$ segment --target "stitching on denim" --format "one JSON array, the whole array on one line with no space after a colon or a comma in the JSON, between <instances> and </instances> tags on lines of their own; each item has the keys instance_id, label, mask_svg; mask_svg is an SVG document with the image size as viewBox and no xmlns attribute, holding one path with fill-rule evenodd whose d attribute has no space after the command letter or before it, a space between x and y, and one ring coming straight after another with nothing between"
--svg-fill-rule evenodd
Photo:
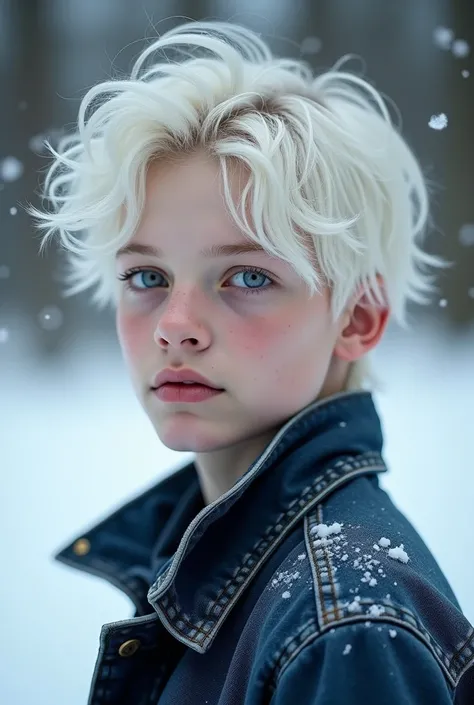
<instances>
[{"instance_id":1,"label":"stitching on denim","mask_svg":"<svg viewBox=\"0 0 474 705\"><path fill-rule=\"evenodd\" d=\"M119 661L117 645L122 643L125 637L141 638L146 631L156 631L156 621L151 621L153 622L140 624L137 628L133 623L126 627L110 628L105 632L103 644L101 638L101 647L104 650L99 649L97 660L91 683L88 702L88 705L101 705L107 703L110 696L111 688L110 678L115 664ZM159 667L157 678L162 678L164 669L166 664L162 663Z\"/></svg>"},{"instance_id":2,"label":"stitching on denim","mask_svg":"<svg viewBox=\"0 0 474 705\"><path fill-rule=\"evenodd\" d=\"M296 658L302 650L316 639L331 631L329 626L323 630L319 630L316 618L312 618L296 631L294 636L286 640L281 650L275 653L270 663L270 675L268 679L270 694L274 692L283 673ZM391 619L386 616L382 617L364 616L352 616L332 623L331 629L367 621L387 625L391 624L406 629L419 637L431 652L439 664L451 686L455 687L457 680L452 674L446 664L431 647L431 639L426 639L426 636L430 636L426 630L418 628L405 620L404 611L417 621L409 610L400 607L395 611L399 612L399 616L395 616ZM368 599L363 602L370 604L376 604L373 600ZM306 634L312 628L312 633Z\"/></svg>"},{"instance_id":3,"label":"stitching on denim","mask_svg":"<svg viewBox=\"0 0 474 705\"><path fill-rule=\"evenodd\" d=\"M297 498L293 500L285 514L281 515L277 518L277 524L266 529L264 539L259 538L254 546L247 555L247 559L238 569L234 574L233 578L237 578L241 572L246 570L246 564L252 560L260 560L265 554L266 545L262 551L261 544L268 544L273 545L277 536L275 535L269 536L278 526L282 525L282 530L278 532L278 536L282 535L284 531L294 518L297 511L292 509L296 503L300 505L300 518L302 518L308 504L314 500L321 488L320 487L325 481L327 476L332 480L331 475L337 468L342 467L347 473L351 470L358 469L364 467L368 470L369 463L375 460L382 460L383 469L386 466L378 453L371 451L356 457L350 456L339 459L334 466L327 467L322 476L318 475L310 486L306 487L302 494ZM222 597L234 583L234 579L230 579L218 594L213 603L211 603L208 609L208 615ZM370 469L375 469L380 466L375 463ZM283 525L282 519L286 521L287 527ZM309 499L304 499L306 495L310 495ZM258 558L254 559L254 554L258 554ZM315 495L311 496L312 491L316 491ZM327 487L331 483L327 481Z\"/></svg>"},{"instance_id":4,"label":"stitching on denim","mask_svg":"<svg viewBox=\"0 0 474 705\"><path fill-rule=\"evenodd\" d=\"M459 668L453 668L453 658L450 659L431 634L413 612L403 606L394 604L391 600L379 599L375 602L370 598L362 598L359 602L360 606L376 604L384 607L386 616L396 616L402 614L404 621L408 623L413 622L412 626L429 644L436 658L443 663L444 667L455 680ZM318 595L320 603L320 610L317 604L317 612L321 614L323 625L332 624L345 618L347 614L347 606L337 601L337 591L332 577L333 573L328 570L328 580L331 584L332 607L328 606L329 600L323 589L321 574L319 568L319 559L313 546L310 542L309 552L316 572L318 584ZM318 505L315 510L318 516L314 517L314 512L307 513L305 520L309 528L323 523L323 514L322 505ZM326 563L332 565L329 553L329 546L322 544L318 549ZM366 614L365 620L370 621L374 620L374 615ZM467 649L466 644L461 649Z\"/></svg>"},{"instance_id":5,"label":"stitching on denim","mask_svg":"<svg viewBox=\"0 0 474 705\"><path fill-rule=\"evenodd\" d=\"M328 576L328 582L331 592L333 608L326 607L327 600L322 586L322 576L319 567L319 563L317 557L317 553L309 538L311 555L314 555L314 562L317 572L318 578L321 582L321 591L320 591L322 611L322 618L324 623L328 623L335 620L330 620L329 617L334 611L335 615L334 619L340 618L340 609L338 605L335 583L335 571L331 559L330 553L327 546L323 545L322 549L323 553L322 557L327 568L326 572ZM311 512L305 518L308 528L308 536L310 536L310 531L316 523L321 524L324 522L322 503L316 506L317 517L314 523L311 520Z\"/></svg>"},{"instance_id":6,"label":"stitching on denim","mask_svg":"<svg viewBox=\"0 0 474 705\"><path fill-rule=\"evenodd\" d=\"M179 605L174 601L173 605L168 607L170 600L166 595L159 599L159 603L171 626L179 631L188 639L193 642L202 645L203 641L215 629L221 618L222 614L235 597L238 590L245 582L256 566L260 564L268 550L273 550L276 541L287 533L295 519L299 520L305 515L308 505L319 501L319 495L330 486L335 479L350 479L354 472L363 469L364 473L382 471L387 470L381 454L372 450L357 456L348 456L338 459L336 463L317 476L312 483L303 490L302 494L291 502L286 512L278 517L276 525L267 527L263 537L259 537L251 551L246 554L244 562L235 570L233 575L219 592L214 600L210 602L206 610L206 629L201 628L204 620L197 624L189 622L189 617L183 614ZM176 624L180 622L187 625L194 634L186 633ZM216 617L211 614L217 607L219 611ZM159 579L164 580L166 572ZM282 529L275 534L278 527ZM249 562L253 564L248 567Z\"/></svg>"},{"instance_id":7,"label":"stitching on denim","mask_svg":"<svg viewBox=\"0 0 474 705\"><path fill-rule=\"evenodd\" d=\"M450 664L450 669L454 672L467 670L468 664L474 664L474 628L471 627L469 634L464 643L453 655ZM456 665L455 662L459 662Z\"/></svg>"}]
</instances>

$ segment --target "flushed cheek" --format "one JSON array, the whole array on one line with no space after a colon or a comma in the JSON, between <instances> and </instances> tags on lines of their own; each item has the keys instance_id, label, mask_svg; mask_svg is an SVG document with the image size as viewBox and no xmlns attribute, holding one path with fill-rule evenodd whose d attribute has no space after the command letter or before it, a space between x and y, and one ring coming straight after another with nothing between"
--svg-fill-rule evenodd
<instances>
[{"instance_id":1,"label":"flushed cheek","mask_svg":"<svg viewBox=\"0 0 474 705\"><path fill-rule=\"evenodd\" d=\"M330 332L325 324L324 316L311 312L305 312L303 305L298 313L293 309L286 317L282 311L279 316L264 319L233 328L228 347L233 358L239 362L239 370L247 377L249 372L255 393L262 387L267 391L273 389L275 395L285 394L290 390L293 395L307 394L309 380L314 378L314 384L318 385L318 376L323 375L330 351Z\"/></svg>"},{"instance_id":2,"label":"flushed cheek","mask_svg":"<svg viewBox=\"0 0 474 705\"><path fill-rule=\"evenodd\" d=\"M284 369L288 370L288 362L294 360L302 343L301 338L302 333L298 327L298 323L290 318L287 319L275 316L262 318L233 327L232 334L227 347L231 352L232 357L239 362L239 368L246 370L255 370L255 377L274 375Z\"/></svg>"},{"instance_id":3,"label":"flushed cheek","mask_svg":"<svg viewBox=\"0 0 474 705\"><path fill-rule=\"evenodd\" d=\"M132 367L136 366L143 358L146 352L146 347L147 335L143 324L138 316L128 316L122 313L118 313L116 320L117 331L121 347L125 358Z\"/></svg>"}]
</instances>

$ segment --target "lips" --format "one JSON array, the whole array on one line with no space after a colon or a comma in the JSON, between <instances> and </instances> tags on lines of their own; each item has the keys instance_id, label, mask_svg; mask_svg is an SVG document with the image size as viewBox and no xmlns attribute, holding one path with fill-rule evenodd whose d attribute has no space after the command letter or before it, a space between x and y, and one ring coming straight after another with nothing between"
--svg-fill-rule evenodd
<instances>
[{"instance_id":1,"label":"lips","mask_svg":"<svg viewBox=\"0 0 474 705\"><path fill-rule=\"evenodd\" d=\"M165 384L182 384L186 386L198 385L221 391L224 391L220 387L214 385L212 381L191 369L182 368L178 370L177 369L167 368L156 375L152 385L154 390ZM191 384L185 384L189 382Z\"/></svg>"}]
</instances>

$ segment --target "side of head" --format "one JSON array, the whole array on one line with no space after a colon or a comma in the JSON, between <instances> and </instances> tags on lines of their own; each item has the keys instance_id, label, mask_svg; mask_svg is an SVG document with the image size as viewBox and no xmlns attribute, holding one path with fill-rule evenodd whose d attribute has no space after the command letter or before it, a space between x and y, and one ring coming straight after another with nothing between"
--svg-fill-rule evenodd
<instances>
[{"instance_id":1,"label":"side of head","mask_svg":"<svg viewBox=\"0 0 474 705\"><path fill-rule=\"evenodd\" d=\"M151 163L176 164L198 152L209 156L219 166L228 212L245 237L260 244L265 251L289 264L312 296L329 288L332 321L346 321L337 347L335 364L349 363L349 376L344 375L344 389L375 388L381 384L371 367L369 353L382 337L389 313L405 328L407 302L428 303L434 277L422 268L447 266L441 258L425 253L420 246L429 217L428 189L415 156L394 126L382 96L366 81L341 69L342 64L316 76L304 61L276 58L258 35L235 24L192 22L166 33L143 52L134 66L129 80L108 81L90 89L80 105L77 134L62 140L47 175L43 191L54 209L44 213L31 206L28 211L44 234L40 249L57 233L69 261L66 297L96 287L92 300L101 310L108 305L115 309L122 293L116 274L115 253L135 235L145 206L147 177ZM248 177L238 208L230 193L229 179L236 165L244 168ZM180 50L181 61L146 64L153 55L162 50Z\"/></svg>"}]
</instances>

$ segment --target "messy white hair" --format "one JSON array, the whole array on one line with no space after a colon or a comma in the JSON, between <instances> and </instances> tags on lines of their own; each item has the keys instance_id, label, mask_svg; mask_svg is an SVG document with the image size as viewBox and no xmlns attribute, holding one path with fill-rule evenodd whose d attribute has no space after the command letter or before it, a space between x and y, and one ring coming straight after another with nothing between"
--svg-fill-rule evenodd
<instances>
[{"instance_id":1,"label":"messy white hair","mask_svg":"<svg viewBox=\"0 0 474 705\"><path fill-rule=\"evenodd\" d=\"M289 262L308 285L310 295L321 291L325 283L331 287L332 320L336 321L359 286L373 305L388 305L395 320L405 329L407 300L428 304L427 293L435 289L422 266L449 266L440 258L423 252L416 240L423 237L429 217L428 188L416 158L393 123L382 96L364 79L340 69L344 58L331 69L315 76L310 66L302 60L275 58L267 44L252 30L225 22L187 22L165 33L142 52L126 80L108 80L90 89L82 100L78 115L78 131L60 141L57 151L47 142L54 159L45 178L44 193L56 212L42 212L30 205L27 209L39 230L46 230L40 248L40 255L49 237L57 231L69 261L67 297L97 285L92 301L100 308L117 305L119 290L115 269L115 252L133 236L144 206L146 173L150 163L203 150L219 162L227 207L243 233L273 255ZM382 386L366 355L353 363L345 389ZM240 214L233 204L228 183L228 168L236 163L246 166L250 177L240 200ZM153 53L173 46L180 59L143 67ZM254 228L245 216L248 197ZM385 291L377 284L376 275L382 275ZM83 231L82 243L73 233Z\"/></svg>"}]
</instances>

